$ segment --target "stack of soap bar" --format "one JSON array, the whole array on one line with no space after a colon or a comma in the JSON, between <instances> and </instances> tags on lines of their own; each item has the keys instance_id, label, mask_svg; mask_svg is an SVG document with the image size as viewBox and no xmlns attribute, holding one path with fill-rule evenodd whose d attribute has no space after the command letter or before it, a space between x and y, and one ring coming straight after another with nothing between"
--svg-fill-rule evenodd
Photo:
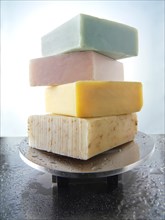
<instances>
[{"instance_id":1,"label":"stack of soap bar","mask_svg":"<svg viewBox=\"0 0 165 220\"><path fill-rule=\"evenodd\" d=\"M105 117L91 118L90 119L84 118L79 118L66 116L48 115L40 115L30 116L28 121L29 131L29 142L30 146L38 149L63 155L75 158L86 160L98 154L117 146L133 140L134 137L137 131L137 121L136 114L128 114L130 115L125 115Z\"/></svg>"},{"instance_id":2,"label":"stack of soap bar","mask_svg":"<svg viewBox=\"0 0 165 220\"><path fill-rule=\"evenodd\" d=\"M78 117L97 117L104 116L119 115L128 114L140 111L142 104L142 87L141 83L135 82L115 82L93 81L78 81L78 82L57 86L51 86L46 89L46 112L67 115Z\"/></svg>"},{"instance_id":3,"label":"stack of soap bar","mask_svg":"<svg viewBox=\"0 0 165 220\"><path fill-rule=\"evenodd\" d=\"M88 51L90 50L98 52L116 60L118 59L130 57L138 55L138 36L137 31L135 28L115 22L97 18L89 15L80 14L62 25L46 35L42 39L42 52L43 56L48 56L63 53L74 51Z\"/></svg>"},{"instance_id":4,"label":"stack of soap bar","mask_svg":"<svg viewBox=\"0 0 165 220\"><path fill-rule=\"evenodd\" d=\"M62 54L54 56L40 58L31 60L30 63L30 86L42 86L57 85L69 83L82 80L93 80L116 81L124 81L124 75L123 64L110 58L95 52L91 51L87 51L85 52L74 52L66 54Z\"/></svg>"},{"instance_id":5,"label":"stack of soap bar","mask_svg":"<svg viewBox=\"0 0 165 220\"><path fill-rule=\"evenodd\" d=\"M30 65L30 86L47 86L45 96L45 103L47 115L38 115L30 116L28 122L28 133L30 146L39 149L70 157L86 160L105 151L133 140L137 130L137 121L136 112L140 111L143 103L142 96L142 85L138 82L124 82L124 77L123 64L116 60L138 55L138 37L136 29L122 24L94 17L88 15L80 14L46 35L42 39L42 55L45 57L31 60Z\"/></svg>"}]
</instances>

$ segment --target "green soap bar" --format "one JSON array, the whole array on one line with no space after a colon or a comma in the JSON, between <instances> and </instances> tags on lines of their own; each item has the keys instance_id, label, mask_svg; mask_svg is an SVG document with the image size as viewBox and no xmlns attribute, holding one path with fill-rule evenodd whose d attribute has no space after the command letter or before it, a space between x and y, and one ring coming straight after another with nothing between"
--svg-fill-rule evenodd
<instances>
[{"instance_id":1,"label":"green soap bar","mask_svg":"<svg viewBox=\"0 0 165 220\"><path fill-rule=\"evenodd\" d=\"M49 56L58 54L63 53L77 51L85 51L92 50L107 56L115 60L134 56L138 56L138 34L136 29L132 27L126 25L111 21L94 17L88 15L80 14L73 18L46 35L42 37L41 41L42 45L42 56Z\"/></svg>"}]
</instances>

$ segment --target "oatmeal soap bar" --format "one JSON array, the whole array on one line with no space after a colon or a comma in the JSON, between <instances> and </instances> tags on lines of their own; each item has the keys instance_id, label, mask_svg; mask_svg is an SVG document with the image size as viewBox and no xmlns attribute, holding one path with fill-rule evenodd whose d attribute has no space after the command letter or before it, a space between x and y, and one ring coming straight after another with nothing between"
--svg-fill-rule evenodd
<instances>
[{"instance_id":1,"label":"oatmeal soap bar","mask_svg":"<svg viewBox=\"0 0 165 220\"><path fill-rule=\"evenodd\" d=\"M62 54L53 56L45 57L34 59L30 61L30 69L29 73L30 79L30 86L47 86L64 84L82 80L92 80L115 81L124 81L124 75L123 64L108 57L92 51L86 51L84 52L73 52L66 54Z\"/></svg>"},{"instance_id":2,"label":"oatmeal soap bar","mask_svg":"<svg viewBox=\"0 0 165 220\"><path fill-rule=\"evenodd\" d=\"M115 116L92 118L80 118L64 116L50 115L34 115L29 117L28 122L28 126L29 146L34 148L67 156L79 159L87 160L88 159L107 150L111 149L115 147L133 140L137 131L137 119L136 114L129 114L127 115Z\"/></svg>"},{"instance_id":3,"label":"oatmeal soap bar","mask_svg":"<svg viewBox=\"0 0 165 220\"><path fill-rule=\"evenodd\" d=\"M68 115L78 117L101 117L106 116L117 115L128 114L140 111L143 103L142 90L142 84L139 82L115 82L110 81L106 82L104 81L76 81L78 82L55 86L51 86L46 88L45 99L46 112L58 114L63 115Z\"/></svg>"},{"instance_id":4,"label":"oatmeal soap bar","mask_svg":"<svg viewBox=\"0 0 165 220\"><path fill-rule=\"evenodd\" d=\"M132 27L112 21L107 20L83 14L80 14L65 23L46 35L42 37L41 41L42 51L42 56L48 56L74 51L86 51L91 50L105 55L111 58L116 60L129 57L136 56L138 55L138 34L136 29Z\"/></svg>"}]
</instances>

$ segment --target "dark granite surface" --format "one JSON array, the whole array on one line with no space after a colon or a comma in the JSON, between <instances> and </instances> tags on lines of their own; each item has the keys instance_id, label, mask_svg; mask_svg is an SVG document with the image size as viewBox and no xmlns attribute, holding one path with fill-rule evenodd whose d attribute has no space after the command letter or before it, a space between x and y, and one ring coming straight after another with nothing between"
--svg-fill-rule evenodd
<instances>
[{"instance_id":1,"label":"dark granite surface","mask_svg":"<svg viewBox=\"0 0 165 220\"><path fill-rule=\"evenodd\" d=\"M119 187L112 191L109 190L105 181L95 182L80 184L73 183L66 187L58 188L56 184L52 184L52 179L51 175L40 172L26 165L20 158L18 152L18 147L23 138L1 138L1 147L0 170L1 185L0 192L1 199L0 218L2 220L23 220L27 219L32 220L50 220L55 219L64 220L91 220L95 219L122 220L131 220L135 219L142 220L161 220L165 219L165 135L151 135L155 142L156 148L153 156L141 165L134 169L121 175L120 176Z\"/></svg>"}]
</instances>

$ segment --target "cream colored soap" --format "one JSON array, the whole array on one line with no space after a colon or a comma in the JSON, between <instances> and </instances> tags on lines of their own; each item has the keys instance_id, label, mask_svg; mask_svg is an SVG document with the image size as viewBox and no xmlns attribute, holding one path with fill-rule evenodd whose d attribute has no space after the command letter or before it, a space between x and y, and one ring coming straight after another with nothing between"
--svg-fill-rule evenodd
<instances>
[{"instance_id":1,"label":"cream colored soap","mask_svg":"<svg viewBox=\"0 0 165 220\"><path fill-rule=\"evenodd\" d=\"M98 117L116 115L128 114L140 111L143 102L142 97L142 84L139 82L117 82L107 81L109 82L101 81L81 81L77 82L63 85L47 87L46 92L46 111L51 113L74 116L77 117Z\"/></svg>"},{"instance_id":2,"label":"cream colored soap","mask_svg":"<svg viewBox=\"0 0 165 220\"><path fill-rule=\"evenodd\" d=\"M64 116L50 115L38 115L30 116L28 120L28 126L29 146L42 150L70 157L86 160L96 155L115 147L133 140L135 135L137 131L137 119L136 114L129 114L127 115L115 116L92 118L80 118Z\"/></svg>"}]
</instances>

